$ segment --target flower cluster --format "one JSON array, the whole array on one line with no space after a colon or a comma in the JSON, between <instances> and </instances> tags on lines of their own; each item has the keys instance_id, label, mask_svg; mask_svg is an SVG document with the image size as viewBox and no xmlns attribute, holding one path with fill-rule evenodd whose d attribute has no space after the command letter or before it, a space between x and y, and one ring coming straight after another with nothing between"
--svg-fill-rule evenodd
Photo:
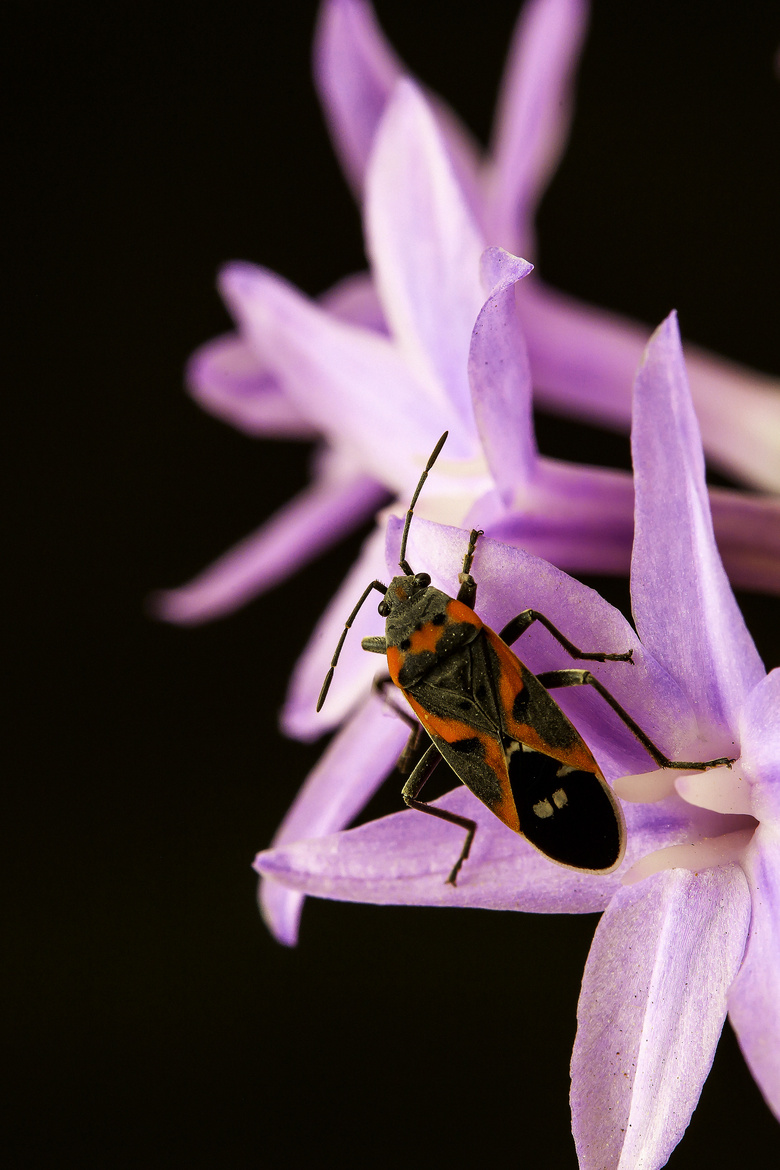
<instances>
[{"instance_id":1,"label":"flower cluster","mask_svg":"<svg viewBox=\"0 0 780 1170\"><path fill-rule=\"evenodd\" d=\"M314 302L268 271L245 263L229 265L219 283L238 330L205 346L191 360L189 384L201 405L253 435L319 440L313 485L192 583L157 599L162 616L183 623L210 619L238 607L375 513L377 526L321 621L295 672L283 716L285 730L303 739L340 726L267 852L258 855L264 915L278 939L292 944L305 894L350 900L562 912L604 911L585 971L572 1069L573 1128L582 1166L663 1165L690 1120L728 1012L751 1070L773 1110L780 1108L780 671L766 675L728 583L780 593L780 506L776 497L706 489L702 441L713 463L763 489L780 489L780 397L768 379L681 346L674 314L654 334L546 288L532 270L534 210L566 140L573 73L587 18L584 0L530 0L511 47L493 144L483 156L446 105L424 92L388 46L365 0L325 0L317 36L317 81L341 161L361 203L370 273L350 277ZM443 881L453 862L453 826L408 812L343 832L393 766L409 730L371 685L377 659L361 650L361 637L379 633L374 607L364 605L345 644L323 716L314 715L317 696L347 615L367 583L397 573L403 513L434 443L446 427L450 437L420 499L409 534L408 559L452 595L471 525L484 531L473 560L481 618L495 629L529 606L543 613L576 644L615 653L632 646L634 667L605 662L592 671L671 759L735 758L734 765L698 774L648 770L647 752L589 687L559 698L625 806L629 842L618 872L595 876L557 867L499 822L464 788L443 797L440 807L478 822L473 849L455 889ZM532 397L579 416L632 428L634 475L540 457L532 427ZM563 571L630 573L637 632L607 602ZM560 666L560 648L537 626L523 636L523 659L536 674Z\"/></svg>"},{"instance_id":2,"label":"flower cluster","mask_svg":"<svg viewBox=\"0 0 780 1170\"><path fill-rule=\"evenodd\" d=\"M338 154L362 207L370 273L351 276L313 302L270 271L245 263L228 265L219 286L239 329L202 347L189 363L188 384L200 405L253 436L320 439L313 484L262 527L185 587L158 595L157 612L173 622L194 623L226 614L289 574L375 513L390 496L403 508L444 421L450 432L447 472L422 503L427 514L444 522L468 523L472 505L490 492L495 498L479 514L501 524L501 536L572 571L624 573L630 558L632 490L629 477L537 459L531 426L530 398L594 422L629 427L631 383L650 329L577 302L547 287L519 261L478 263L486 246L534 260L534 211L566 142L573 75L588 16L585 0L535 0L525 6L509 53L491 148L484 156L444 101L426 94L386 43L366 0L327 0L322 9L315 49L316 79ZM688 347L689 376L708 454L716 466L767 491L780 489L780 399L775 381ZM780 512L776 500L716 491L711 500L719 546L732 582L742 587L774 592L780 588ZM289 732L314 735L299 716L310 695L302 679L320 674L320 662L299 674L284 723ZM503 342L512 366L498 352L490 370L480 362L501 332L501 318L510 323ZM381 560L378 537L361 561L359 580L375 571ZM485 425L509 405L499 450ZM326 617L315 639L328 641L344 608L340 597L331 621ZM479 316L482 336L471 334Z\"/></svg>"},{"instance_id":3,"label":"flower cluster","mask_svg":"<svg viewBox=\"0 0 780 1170\"><path fill-rule=\"evenodd\" d=\"M584 874L554 865L494 818L465 787L441 799L437 805L478 822L474 845L455 888L445 883L460 837L452 827L406 811L346 832L280 845L256 858L257 871L273 880L266 895L267 917L283 939L291 941L301 894L355 901L577 913L604 910L584 973L572 1067L572 1124L582 1168L663 1165L688 1125L728 1012L755 1080L780 1118L780 668L766 674L730 589L715 543L704 478L704 462L675 320L672 316L655 332L636 379L632 438L636 495L631 590L638 637L621 614L586 586L522 550L486 538L478 545L473 571L479 583L480 616L497 628L527 606L542 611L578 645L618 652L634 647L634 668L611 663L592 669L667 754L686 759L735 757L734 765L702 773L647 770L648 756L595 695L560 693L560 704L576 723L625 806L629 842L623 867L607 876ZM331 743L289 824L288 840L295 838L306 805L321 817L300 828L311 836L344 801L345 786L363 795L391 766L408 730L376 701L362 728L350 723ZM409 563L426 567L435 584L452 593L467 534L432 522L414 520L408 546ZM523 659L536 674L560 663L561 651L545 631L531 630L523 639ZM387 571L397 564L401 522L388 527Z\"/></svg>"}]
</instances>

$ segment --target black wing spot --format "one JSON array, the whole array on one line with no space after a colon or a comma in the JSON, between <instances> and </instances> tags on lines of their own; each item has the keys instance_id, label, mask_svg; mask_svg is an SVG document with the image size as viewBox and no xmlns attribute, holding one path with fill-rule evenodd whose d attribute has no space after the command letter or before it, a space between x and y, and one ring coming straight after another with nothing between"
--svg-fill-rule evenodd
<instances>
[{"instance_id":1,"label":"black wing spot","mask_svg":"<svg viewBox=\"0 0 780 1170\"><path fill-rule=\"evenodd\" d=\"M401 641L400 645L400 649L404 651L408 650L411 645L411 640L408 638L406 638Z\"/></svg>"},{"instance_id":2,"label":"black wing spot","mask_svg":"<svg viewBox=\"0 0 780 1170\"><path fill-rule=\"evenodd\" d=\"M451 749L456 752L463 755L480 756L484 756L484 751L482 743L478 737L470 737L455 741L448 744Z\"/></svg>"},{"instance_id":3,"label":"black wing spot","mask_svg":"<svg viewBox=\"0 0 780 1170\"><path fill-rule=\"evenodd\" d=\"M587 771L563 767L551 757L526 749L513 751L509 757L509 777L522 832L540 851L553 860L575 868L599 872L611 869L620 857L622 838L621 825L608 794L598 777Z\"/></svg>"},{"instance_id":4,"label":"black wing spot","mask_svg":"<svg viewBox=\"0 0 780 1170\"><path fill-rule=\"evenodd\" d=\"M438 613L431 619L434 626L439 626L444 625L447 619L445 613Z\"/></svg>"},{"instance_id":5,"label":"black wing spot","mask_svg":"<svg viewBox=\"0 0 780 1170\"><path fill-rule=\"evenodd\" d=\"M527 687L523 687L518 693L513 701L512 714L514 720L519 723L524 725L528 725L528 711L530 700L530 695Z\"/></svg>"}]
</instances>

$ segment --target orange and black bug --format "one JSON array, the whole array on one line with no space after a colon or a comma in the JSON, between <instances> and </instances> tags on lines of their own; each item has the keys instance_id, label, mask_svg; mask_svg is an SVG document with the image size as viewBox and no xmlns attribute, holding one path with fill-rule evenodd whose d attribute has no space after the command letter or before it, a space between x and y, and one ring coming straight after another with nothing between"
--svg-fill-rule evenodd
<instances>
[{"instance_id":1,"label":"orange and black bug","mask_svg":"<svg viewBox=\"0 0 780 1170\"><path fill-rule=\"evenodd\" d=\"M543 614L529 608L512 619L498 634L485 625L474 610L477 585L470 571L480 531L471 532L455 599L432 586L428 573L414 573L405 558L410 523L419 493L448 435L445 431L427 463L406 514L399 559L403 575L393 578L388 587L377 579L369 584L346 622L319 697L317 709L322 707L347 633L364 601L374 589L384 595L377 612L386 619L385 636L363 638L363 649L387 655L390 679L402 692L417 718L409 745L415 743L422 727L432 741L404 786L403 797L408 806L460 826L468 832L462 850L447 879L452 885L469 853L477 823L416 799L442 758L462 782L500 819L554 862L585 872L607 874L618 867L625 851L625 827L620 807L587 745L548 691L552 689L589 684L604 698L659 766L699 770L732 762L725 758L701 762L673 761L663 754L589 670L566 669L533 675L509 647L535 622L541 622L574 660L632 662L632 649L621 653L586 652L573 645Z\"/></svg>"}]
</instances>

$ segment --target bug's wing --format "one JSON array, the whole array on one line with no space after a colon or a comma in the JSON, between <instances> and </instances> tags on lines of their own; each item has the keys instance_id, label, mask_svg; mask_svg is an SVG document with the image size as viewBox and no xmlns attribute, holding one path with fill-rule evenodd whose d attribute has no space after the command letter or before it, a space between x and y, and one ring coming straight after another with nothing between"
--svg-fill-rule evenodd
<instances>
[{"instance_id":1,"label":"bug's wing","mask_svg":"<svg viewBox=\"0 0 780 1170\"><path fill-rule=\"evenodd\" d=\"M483 632L496 683L498 716L503 734L535 751L549 756L568 766L601 774L595 759L580 735L550 694L495 632L486 627Z\"/></svg>"},{"instance_id":2,"label":"bug's wing","mask_svg":"<svg viewBox=\"0 0 780 1170\"><path fill-rule=\"evenodd\" d=\"M445 760L461 781L497 816L514 831L519 832L519 824L510 785L499 715L495 680L485 639L481 634L465 648L442 659L423 681L404 693L413 710Z\"/></svg>"},{"instance_id":3,"label":"bug's wing","mask_svg":"<svg viewBox=\"0 0 780 1170\"><path fill-rule=\"evenodd\" d=\"M622 861L625 845L624 821L619 805L600 773L570 767L547 755L516 743L508 749L509 780L521 831L530 843L555 862L585 872L605 873L614 870Z\"/></svg>"},{"instance_id":4,"label":"bug's wing","mask_svg":"<svg viewBox=\"0 0 780 1170\"><path fill-rule=\"evenodd\" d=\"M625 831L622 811L587 745L552 697L493 631L485 628L485 638L499 666L496 672L499 692L499 708L509 780L521 832L540 851L558 863L587 872L609 873L621 863L625 847Z\"/></svg>"}]
</instances>

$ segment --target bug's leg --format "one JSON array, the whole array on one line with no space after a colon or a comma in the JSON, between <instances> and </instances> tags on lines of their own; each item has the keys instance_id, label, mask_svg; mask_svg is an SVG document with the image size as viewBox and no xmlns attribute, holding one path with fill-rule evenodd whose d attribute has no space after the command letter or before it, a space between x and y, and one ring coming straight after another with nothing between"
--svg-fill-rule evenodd
<instances>
[{"instance_id":1,"label":"bug's leg","mask_svg":"<svg viewBox=\"0 0 780 1170\"><path fill-rule=\"evenodd\" d=\"M378 580L374 580L367 586L346 622L321 689L316 708L317 712L321 710L328 692L336 665L347 634L357 614L372 590L376 589L384 595L387 591L387 586Z\"/></svg>"},{"instance_id":2,"label":"bug's leg","mask_svg":"<svg viewBox=\"0 0 780 1170\"><path fill-rule=\"evenodd\" d=\"M385 636L369 636L363 638L361 642L362 648L366 651L385 655L387 651Z\"/></svg>"},{"instance_id":3,"label":"bug's leg","mask_svg":"<svg viewBox=\"0 0 780 1170\"><path fill-rule=\"evenodd\" d=\"M419 748L419 746L424 734L422 726L418 723L413 727L408 740L396 765L397 770L401 776L408 776L412 770L412 762Z\"/></svg>"},{"instance_id":4,"label":"bug's leg","mask_svg":"<svg viewBox=\"0 0 780 1170\"><path fill-rule=\"evenodd\" d=\"M374 679L373 687L381 696L390 709L411 728L411 734L396 764L396 768L401 776L407 776L411 770L411 763L419 747L420 742L423 736L423 729L420 723L409 712L404 710L391 701L388 695L388 691L397 692L397 688L389 676L381 676Z\"/></svg>"},{"instance_id":5,"label":"bug's leg","mask_svg":"<svg viewBox=\"0 0 780 1170\"><path fill-rule=\"evenodd\" d=\"M398 688L389 675L376 677L373 682L373 689L380 695L392 712L405 722L410 728L421 731L422 729L417 719L406 710L396 705L390 698L390 694L398 694Z\"/></svg>"},{"instance_id":6,"label":"bug's leg","mask_svg":"<svg viewBox=\"0 0 780 1170\"><path fill-rule=\"evenodd\" d=\"M612 708L660 767L699 770L728 765L734 762L732 758L725 757L706 761L688 761L672 760L661 751L603 685L589 671L570 669L545 672L538 675L538 679L546 689L586 685L593 687Z\"/></svg>"},{"instance_id":7,"label":"bug's leg","mask_svg":"<svg viewBox=\"0 0 780 1170\"><path fill-rule=\"evenodd\" d=\"M456 599L473 609L476 601L477 583L470 574L471 567L478 538L483 535L482 530L472 530L470 534L469 543L464 559L463 568L458 578L460 586Z\"/></svg>"},{"instance_id":8,"label":"bug's leg","mask_svg":"<svg viewBox=\"0 0 780 1170\"><path fill-rule=\"evenodd\" d=\"M516 616L500 631L499 636L503 641L510 645L514 642L535 622L540 622L569 654L573 658L583 660L589 660L601 662L612 661L624 661L633 663L633 650L621 653L585 652L581 650L570 641L541 613L533 609L528 609Z\"/></svg>"},{"instance_id":9,"label":"bug's leg","mask_svg":"<svg viewBox=\"0 0 780 1170\"><path fill-rule=\"evenodd\" d=\"M454 886L460 869L469 854L471 846L477 828L476 822L443 809L436 808L416 799L424 785L440 762L441 757L435 744L431 744L422 757L404 786L402 793L404 800L409 807L459 826L467 831L467 836L461 852L446 881Z\"/></svg>"}]
</instances>

